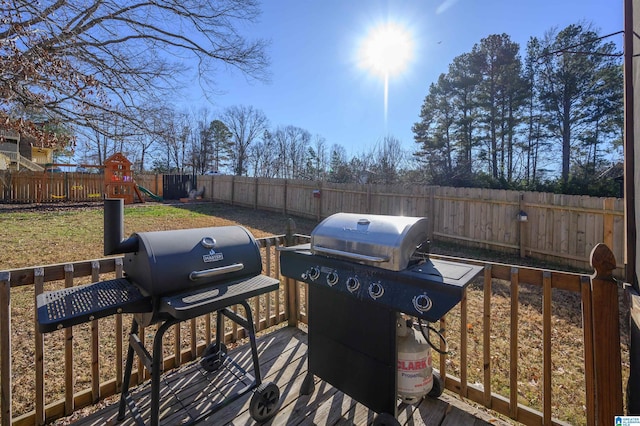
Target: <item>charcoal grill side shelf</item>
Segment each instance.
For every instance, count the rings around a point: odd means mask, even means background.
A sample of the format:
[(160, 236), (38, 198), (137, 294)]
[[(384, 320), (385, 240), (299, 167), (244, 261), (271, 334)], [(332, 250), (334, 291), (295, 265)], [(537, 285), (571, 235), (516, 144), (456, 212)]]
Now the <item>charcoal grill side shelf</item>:
[(137, 287), (132, 284), (126, 279), (120, 278), (48, 292), (37, 295), (37, 307), (38, 327), (41, 334), (102, 318), (118, 313), (140, 313), (152, 311), (151, 297), (144, 296)]
[[(247, 379), (252, 382), (195, 418), (188, 423), (193, 424), (200, 421), (251, 391), (258, 388), (262, 383), (252, 314), (247, 299), (277, 290), (279, 286), (279, 280), (261, 275), (248, 279), (226, 284), (217, 289), (207, 289), (160, 299), (160, 311), (169, 316), (158, 328), (155, 335), (151, 355), (143, 345), (138, 335), (139, 325), (135, 318), (132, 323), (119, 408), (118, 420), (124, 420), (128, 408), (137, 424), (144, 425), (144, 421), (129, 391), (130, 382), (133, 365), (134, 353), (138, 355), (145, 365), (151, 372), (151, 389), (150, 426), (160, 425), (159, 413), (160, 403), (160, 378), (162, 370), (162, 342), (164, 334), (173, 325), (214, 311), (217, 313), (216, 344), (224, 344), (223, 315), (246, 329), (250, 339), (254, 375), (246, 374)], [(228, 308), (238, 304), (242, 305), (246, 313), (246, 319)], [(236, 368), (240, 368), (231, 358), (227, 358)], [(271, 410), (277, 410), (278, 407), (267, 407)]]

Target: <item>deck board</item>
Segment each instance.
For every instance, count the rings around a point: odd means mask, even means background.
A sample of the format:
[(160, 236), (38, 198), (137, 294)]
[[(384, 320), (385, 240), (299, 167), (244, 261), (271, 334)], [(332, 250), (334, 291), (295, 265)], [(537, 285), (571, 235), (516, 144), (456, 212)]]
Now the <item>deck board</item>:
[[(314, 392), (310, 395), (300, 395), (300, 390), (307, 371), (307, 334), (298, 328), (287, 327), (260, 337), (257, 342), (263, 382), (274, 382), (280, 388), (281, 406), (277, 414), (268, 424), (277, 425), (365, 425), (373, 420), (376, 413), (316, 377)], [(193, 419), (209, 411), (210, 407), (244, 385), (241, 376), (237, 371), (233, 373), (224, 368), (216, 372), (206, 372), (196, 361), (164, 374), (161, 381), (161, 424), (176, 425)], [(440, 399), (425, 398), (417, 407), (404, 405), (399, 406), (397, 418), (403, 425), (423, 425), (472, 424), (477, 426), (508, 425), (504, 421), (472, 407), (467, 410), (462, 402), (446, 392)], [(250, 393), (242, 397), (203, 419), (200, 424), (231, 425), (237, 426), (255, 424), (249, 413)], [(128, 411), (125, 420), (117, 422), (118, 401), (84, 418), (75, 420), (72, 424), (80, 426), (111, 425), (134, 426), (135, 422)], [(148, 422), (150, 407), (150, 387), (148, 381), (131, 391), (143, 418)], [(243, 345), (230, 352), (230, 357), (244, 369), (253, 373), (249, 344)], [(70, 424), (68, 419), (62, 423)]]

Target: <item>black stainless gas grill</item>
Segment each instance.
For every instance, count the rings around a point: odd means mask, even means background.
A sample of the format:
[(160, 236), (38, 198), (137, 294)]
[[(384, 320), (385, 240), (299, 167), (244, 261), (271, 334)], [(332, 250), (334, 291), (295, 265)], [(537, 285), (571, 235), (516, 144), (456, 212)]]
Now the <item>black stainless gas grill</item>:
[(481, 271), (482, 267), (429, 259), (428, 221), (424, 218), (339, 213), (326, 218), (312, 231), (310, 244), (286, 248), (280, 251), (281, 274), (309, 284), (308, 315), (308, 373), (301, 392), (307, 394), (313, 391), (313, 374), (321, 378), (376, 412), (395, 418), (397, 413), (397, 371), (396, 326), (399, 312), (431, 322), (436, 322), (461, 300), (465, 286)]
[[(255, 420), (262, 421), (274, 415), (279, 407), (279, 390), (274, 383), (262, 383), (259, 365), (252, 314), (246, 299), (278, 289), (279, 281), (261, 274), (262, 264), (258, 245), (252, 235), (242, 226), (232, 226), (138, 233), (125, 240), (123, 236), (123, 201), (119, 200), (105, 200), (105, 254), (125, 253), (124, 264), (125, 277), (41, 294), (37, 297), (39, 330), (44, 333), (104, 317), (116, 313), (134, 313), (133, 317), (119, 409), (119, 420), (124, 419), (127, 407), (138, 424), (145, 424), (129, 390), (135, 352), (151, 372), (150, 425), (160, 424), (160, 378), (163, 360), (162, 341), (164, 334), (172, 325), (211, 312), (217, 312), (216, 341), (206, 349), (200, 361), (200, 367), (209, 373), (226, 367), (246, 385), (200, 415), (189, 419), (187, 423), (196, 423), (231, 402), (254, 390), (250, 405), (250, 413)], [(250, 340), (254, 374), (245, 371), (227, 355), (224, 343), (224, 316), (247, 329)], [(159, 323), (154, 339), (152, 354), (146, 350), (138, 334), (140, 327)], [(246, 318), (234, 312), (229, 307), (239, 304), (245, 308)]]

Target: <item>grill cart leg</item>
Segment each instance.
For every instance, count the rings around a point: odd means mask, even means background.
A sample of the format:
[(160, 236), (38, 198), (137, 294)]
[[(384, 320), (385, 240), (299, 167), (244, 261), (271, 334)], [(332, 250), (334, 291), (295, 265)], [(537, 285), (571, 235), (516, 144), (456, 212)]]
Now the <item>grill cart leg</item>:
[[(253, 384), (249, 386), (247, 390), (256, 389), (250, 401), (249, 411), (252, 418), (258, 422), (263, 422), (274, 416), (280, 407), (280, 395), (279, 388), (272, 382), (262, 383), (253, 318), (251, 310), (248, 301), (244, 300), (239, 303), (244, 307), (246, 314), (246, 319), (227, 308), (218, 312), (218, 319), (223, 314), (246, 329), (249, 335), (253, 363), (255, 380)], [(241, 391), (241, 394), (245, 392)]]
[[(123, 387), (120, 400), (118, 416), (118, 420), (124, 420), (126, 408), (128, 407), (137, 425), (142, 426), (145, 424), (135, 402), (129, 392), (130, 379), (132, 372), (134, 352), (137, 353), (140, 359), (151, 373), (150, 418), (150, 426), (159, 426), (160, 388), (160, 378), (162, 367), (162, 341), (164, 333), (172, 326), (181, 321), (175, 320), (169, 320), (165, 322), (158, 328), (154, 337), (153, 348), (153, 354), (157, 354), (156, 358), (161, 358), (154, 360), (153, 357), (146, 349), (139, 338), (138, 333), (139, 327), (137, 321), (133, 318), (131, 332), (129, 338), (129, 345), (123, 382)], [(143, 374), (142, 371), (137, 374)]]
[(380, 413), (375, 417), (373, 422), (373, 426), (400, 426), (400, 422), (392, 415), (388, 413)]
[(163, 361), (163, 353), (162, 349), (163, 343), (163, 334), (172, 326), (180, 322), (177, 320), (166, 320), (158, 329), (154, 337), (153, 348), (153, 354), (155, 358), (152, 362), (151, 375), (151, 413), (150, 426), (159, 426), (160, 392), (160, 378)]
[(300, 394), (303, 395), (310, 395), (314, 392), (315, 388), (315, 381), (313, 373), (307, 373), (305, 377), (301, 386)]
[(240, 304), (244, 307), (247, 318), (244, 318), (231, 310), (227, 308), (218, 311), (217, 336), (216, 338), (218, 342), (223, 342), (224, 333), (220, 334), (218, 330), (222, 329), (222, 314), (241, 326), (246, 329), (249, 336), (254, 370), (255, 386), (259, 386), (261, 383), (261, 378), (255, 333), (252, 313), (250, 307), (246, 301), (241, 301)]
[(245, 310), (246, 314), (246, 323), (245, 328), (247, 328), (250, 340), (252, 356), (253, 360), (254, 368), (254, 373), (256, 381), (256, 386), (259, 386), (262, 382), (261, 374), (259, 365), (259, 361), (256, 342), (254, 325), (252, 313), (250, 307), (246, 301), (244, 301), (240, 304), (242, 304)]
[[(119, 404), (119, 409), (117, 418), (119, 422), (125, 418), (127, 405), (129, 407), (134, 419), (138, 425), (145, 425), (138, 410), (129, 393), (129, 389), (134, 357), (134, 351), (133, 346), (129, 344), (128, 348), (122, 387), (121, 392), (121, 396)], [(137, 321), (133, 318), (130, 334), (130, 338), (137, 335), (139, 327)]]

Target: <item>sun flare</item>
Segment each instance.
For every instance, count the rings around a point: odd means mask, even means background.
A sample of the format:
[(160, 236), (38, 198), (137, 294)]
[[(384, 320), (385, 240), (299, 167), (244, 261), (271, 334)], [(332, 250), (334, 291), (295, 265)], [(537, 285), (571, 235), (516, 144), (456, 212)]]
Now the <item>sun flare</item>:
[(364, 40), (360, 49), (360, 62), (362, 67), (368, 69), (373, 72), (387, 78), (392, 75), (402, 72), (406, 67), (412, 58), (413, 52), (413, 44), (412, 39), (408, 31), (404, 28), (396, 24), (389, 23), (373, 28), (369, 33)]
[(373, 28), (366, 36), (359, 47), (358, 60), (360, 67), (365, 69), (375, 75), (382, 77), (384, 89), (384, 117), (385, 127), (387, 126), (389, 101), (389, 82), (390, 78), (401, 73), (406, 69), (413, 58), (414, 51), (413, 40), (410, 32), (404, 27), (395, 23), (387, 23)]

